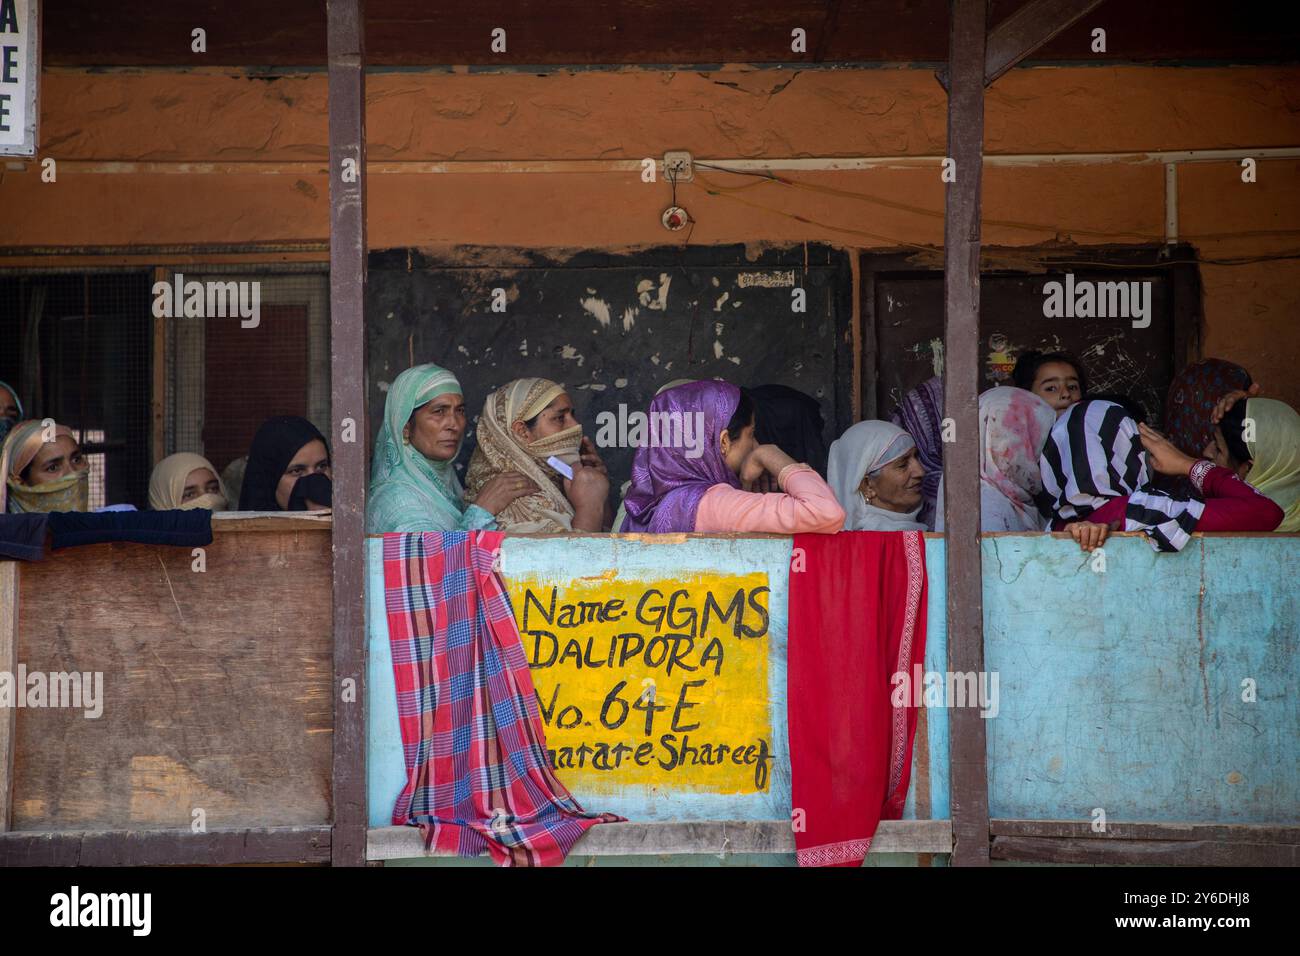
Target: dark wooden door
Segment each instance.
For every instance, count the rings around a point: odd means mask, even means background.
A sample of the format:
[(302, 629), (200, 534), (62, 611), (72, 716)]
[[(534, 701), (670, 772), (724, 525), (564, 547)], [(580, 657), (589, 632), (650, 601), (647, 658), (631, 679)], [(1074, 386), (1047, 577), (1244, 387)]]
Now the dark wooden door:
[[(1175, 369), (1175, 315), (1172, 275), (1162, 270), (1073, 268), (1074, 282), (1150, 282), (1150, 325), (1136, 329), (1130, 317), (1050, 318), (1044, 315), (1045, 283), (1064, 282), (1065, 270), (1029, 275), (998, 274), (982, 276), (980, 325), (981, 391), (1010, 381), (1011, 372), (1017, 357), (1032, 349), (1071, 352), (1085, 366), (1091, 393), (1124, 393), (1139, 403), (1157, 427), (1162, 418), (1165, 394)], [(943, 370), (943, 289), (942, 272), (878, 273), (864, 285), (872, 300), (863, 309), (874, 329), (875, 367), (865, 369), (865, 388), (873, 386), (877, 417), (887, 417), (906, 391)]]

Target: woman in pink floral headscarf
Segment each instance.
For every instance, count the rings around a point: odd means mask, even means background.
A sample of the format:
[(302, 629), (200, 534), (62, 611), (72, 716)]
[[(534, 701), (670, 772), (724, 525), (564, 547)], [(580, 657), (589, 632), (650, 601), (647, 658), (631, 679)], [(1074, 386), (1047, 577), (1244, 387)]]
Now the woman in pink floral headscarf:
[[(1045, 520), (1038, 510), (1035, 499), (1042, 490), (1040, 455), (1056, 421), (1056, 412), (1048, 403), (1034, 393), (1019, 388), (996, 387), (979, 395), (979, 420), (981, 451), (981, 531), (1044, 531)], [(941, 482), (938, 500), (937, 530), (943, 530), (943, 487)]]

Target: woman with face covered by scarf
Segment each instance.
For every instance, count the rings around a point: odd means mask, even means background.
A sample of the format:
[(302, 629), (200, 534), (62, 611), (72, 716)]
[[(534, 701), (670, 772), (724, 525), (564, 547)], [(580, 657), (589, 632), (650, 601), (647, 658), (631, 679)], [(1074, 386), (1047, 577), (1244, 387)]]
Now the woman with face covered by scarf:
[(89, 464), (71, 430), (65, 426), (34, 420), (19, 423), (8, 432), (0, 456), (0, 473), (5, 481), (0, 490), (0, 509), (13, 513), (62, 512), (84, 512), (89, 510)]
[(213, 511), (225, 511), (230, 501), (226, 489), (216, 470), (205, 457), (190, 453), (176, 453), (165, 458), (153, 469), (149, 485), (149, 505), (152, 510), (178, 510), (207, 509)]
[(258, 430), (251, 445), (239, 502), (239, 511), (296, 511), (329, 509), (332, 505), (332, 473), (328, 447), (324, 436), (308, 421), (298, 416), (277, 416), (266, 421)]
[[(471, 458), (466, 479), (468, 502), (478, 502), (490, 481), (501, 474), (515, 472), (532, 481), (538, 491), (516, 498), (494, 513), (500, 530), (515, 533), (531, 533), (608, 530), (610, 521), (607, 472), (591, 441), (582, 436), (582, 427), (574, 417), (572, 403), (562, 385), (539, 377), (511, 381), (489, 395), (477, 425), (477, 446)], [(546, 461), (553, 456), (573, 470), (573, 478), (567, 478)]]

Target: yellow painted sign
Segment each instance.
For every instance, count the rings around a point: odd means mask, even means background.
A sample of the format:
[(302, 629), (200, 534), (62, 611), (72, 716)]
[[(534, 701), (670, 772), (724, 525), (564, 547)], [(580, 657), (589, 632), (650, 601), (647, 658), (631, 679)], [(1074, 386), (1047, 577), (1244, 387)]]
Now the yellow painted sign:
[(616, 786), (640, 785), (726, 794), (767, 792), (772, 758), (768, 684), (769, 628), (767, 574), (729, 575), (706, 573), (668, 579), (620, 579), (612, 572), (599, 578), (552, 580), (512, 577), (506, 581), (529, 662), (553, 761), (565, 783), (590, 793)]

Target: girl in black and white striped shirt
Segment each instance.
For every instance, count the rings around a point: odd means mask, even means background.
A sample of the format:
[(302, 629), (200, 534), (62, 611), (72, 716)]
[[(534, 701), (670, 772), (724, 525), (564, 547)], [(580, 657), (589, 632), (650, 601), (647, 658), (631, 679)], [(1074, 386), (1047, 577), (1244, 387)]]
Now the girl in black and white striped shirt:
[[(1111, 530), (1139, 531), (1147, 535), (1156, 551), (1179, 551), (1194, 531), (1273, 531), (1283, 520), (1282, 509), (1240, 479), (1229, 469), (1185, 455), (1156, 430), (1134, 421), (1119, 404), (1102, 400), (1085, 400), (1070, 407), (1056, 422), (1039, 462), (1044, 490), (1038, 507), (1051, 521), (1052, 531), (1069, 530), (1085, 550), (1093, 550)], [(1147, 457), (1154, 472), (1188, 477), (1200, 498), (1172, 496), (1151, 487)]]

